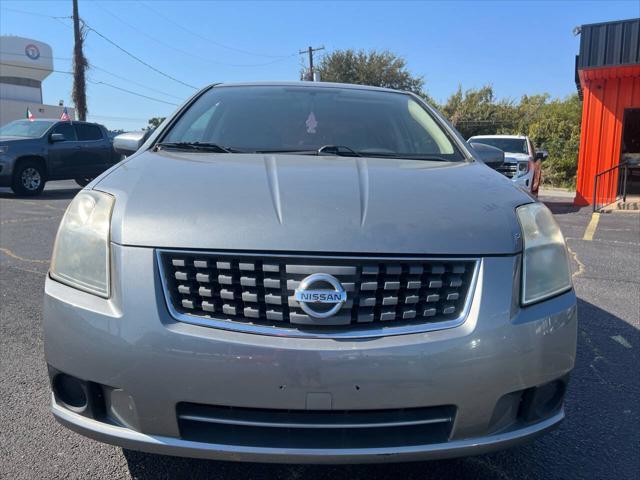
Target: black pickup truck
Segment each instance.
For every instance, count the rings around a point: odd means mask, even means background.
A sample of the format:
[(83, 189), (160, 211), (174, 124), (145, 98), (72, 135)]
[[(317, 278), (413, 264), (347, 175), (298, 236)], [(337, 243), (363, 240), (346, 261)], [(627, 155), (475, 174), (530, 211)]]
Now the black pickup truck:
[(25, 119), (11, 122), (0, 128), (0, 186), (9, 187), (18, 195), (32, 196), (40, 194), (44, 188), (46, 181), (53, 180), (74, 179), (79, 185), (84, 186), (93, 178), (119, 161), (123, 157), (115, 151), (106, 129), (101, 125), (87, 122), (40, 119), (30, 121)]

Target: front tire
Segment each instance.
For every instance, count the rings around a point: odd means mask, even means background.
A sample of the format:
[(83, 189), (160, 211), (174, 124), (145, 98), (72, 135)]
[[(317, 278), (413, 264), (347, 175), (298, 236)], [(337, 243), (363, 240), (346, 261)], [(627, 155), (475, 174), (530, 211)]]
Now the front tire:
[(45, 174), (43, 166), (39, 162), (33, 161), (24, 161), (18, 165), (14, 172), (11, 188), (16, 195), (25, 196), (35, 196), (41, 194), (45, 186)]

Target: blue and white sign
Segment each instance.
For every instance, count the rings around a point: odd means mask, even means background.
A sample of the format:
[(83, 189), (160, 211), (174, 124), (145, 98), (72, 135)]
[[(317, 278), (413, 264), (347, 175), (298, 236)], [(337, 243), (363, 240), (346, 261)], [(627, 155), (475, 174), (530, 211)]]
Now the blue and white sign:
[(26, 56), (32, 60), (38, 60), (40, 56), (40, 52), (37, 46), (33, 44), (29, 44), (25, 46), (25, 52)]

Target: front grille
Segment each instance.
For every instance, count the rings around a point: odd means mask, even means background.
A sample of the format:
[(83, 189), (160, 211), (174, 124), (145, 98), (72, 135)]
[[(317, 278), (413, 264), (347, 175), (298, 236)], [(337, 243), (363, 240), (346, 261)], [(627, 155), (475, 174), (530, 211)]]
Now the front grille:
[(518, 165), (513, 163), (503, 163), (496, 166), (491, 166), (498, 172), (509, 178), (513, 178), (517, 173)]
[(185, 440), (226, 445), (277, 448), (329, 449), (377, 448), (434, 444), (448, 441), (456, 411), (454, 406), (384, 410), (330, 410), (326, 411), (259, 409), (212, 406), (180, 402), (176, 408), (181, 438)]
[[(333, 327), (342, 328), (400, 325), (444, 322), (460, 318), (463, 312), (477, 265), (477, 260), (390, 259), (243, 255), (235, 254), (161, 251), (158, 256), (168, 301), (176, 313), (186, 315), (241, 324), (308, 329)], [(340, 311), (325, 319), (312, 317), (305, 313), (294, 297), (294, 292), (302, 280), (314, 273), (330, 274), (339, 280), (347, 294), (347, 299)]]

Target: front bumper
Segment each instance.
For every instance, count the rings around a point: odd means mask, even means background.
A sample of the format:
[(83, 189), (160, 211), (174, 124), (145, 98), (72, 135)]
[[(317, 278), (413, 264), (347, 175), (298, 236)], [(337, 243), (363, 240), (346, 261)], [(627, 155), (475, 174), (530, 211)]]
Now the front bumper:
[[(518, 308), (513, 279), (519, 257), (492, 257), (483, 259), (470, 313), (461, 327), (418, 334), (351, 340), (274, 337), (214, 329), (175, 321), (168, 313), (160, 283), (153, 249), (113, 245), (113, 297), (107, 301), (47, 279), (45, 290), (45, 352), (50, 368), (102, 386), (107, 408), (102, 421), (74, 412), (53, 399), (53, 413), (60, 422), (87, 436), (124, 447), (165, 454), (232, 460), (327, 463), (401, 461), (475, 454), (511, 446), (554, 427), (564, 416), (561, 408), (533, 422), (523, 423), (515, 417), (496, 421), (496, 411), (506, 395), (548, 383), (566, 375), (574, 366), (576, 342), (576, 300), (573, 291), (526, 309)], [(356, 411), (455, 406), (455, 416), (446, 442), (361, 448), (275, 448), (252, 444), (195, 441), (185, 438), (175, 409), (185, 402), (204, 405), (294, 411)]]
[(376, 463), (441, 459), (482, 454), (513, 447), (526, 442), (555, 428), (564, 418), (564, 411), (560, 411), (553, 416), (534, 425), (513, 431), (477, 438), (454, 440), (444, 443), (402, 447), (396, 447), (392, 451), (382, 448), (328, 450), (265, 448), (234, 446), (188, 441), (179, 438), (149, 435), (130, 429), (107, 424), (83, 417), (57, 405), (54, 399), (52, 409), (57, 420), (68, 428), (95, 440), (116, 445), (125, 448), (159, 454), (197, 458), (272, 463), (300, 463), (323, 464), (360, 463)]
[(14, 159), (7, 154), (0, 154), (0, 187), (7, 187), (11, 185), (12, 180), (12, 176), (13, 166), (15, 162)]
[(516, 177), (514, 176), (511, 180), (518, 185), (523, 188), (527, 191), (531, 192), (533, 187), (534, 177), (535, 170), (531, 169), (524, 175)]

